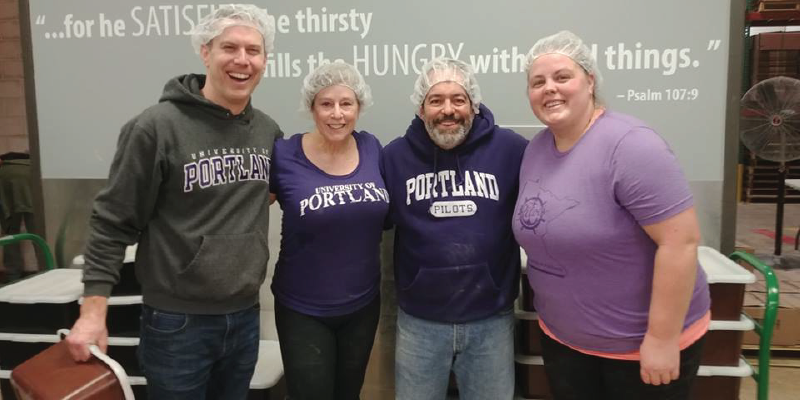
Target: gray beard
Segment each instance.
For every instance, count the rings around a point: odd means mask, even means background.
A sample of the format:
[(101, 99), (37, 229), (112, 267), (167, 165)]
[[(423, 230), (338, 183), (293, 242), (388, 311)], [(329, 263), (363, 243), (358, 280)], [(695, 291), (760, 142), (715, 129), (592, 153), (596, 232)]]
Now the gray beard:
[(468, 134), (472, 126), (472, 119), (466, 119), (464, 124), (453, 130), (448, 131), (440, 130), (430, 121), (426, 121), (425, 125), (430, 138), (437, 146), (445, 150), (450, 150), (461, 144), (465, 141)]

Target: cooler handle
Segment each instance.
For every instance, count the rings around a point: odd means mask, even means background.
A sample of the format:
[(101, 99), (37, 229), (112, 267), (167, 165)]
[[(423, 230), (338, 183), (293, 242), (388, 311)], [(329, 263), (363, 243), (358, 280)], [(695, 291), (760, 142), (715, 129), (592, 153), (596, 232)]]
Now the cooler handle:
[(115, 375), (116, 375), (121, 386), (126, 400), (135, 400), (134, 395), (126, 373), (120, 364), (99, 350), (101, 349), (93, 344), (89, 346), (89, 351), (97, 358), (102, 361), (111, 368)]

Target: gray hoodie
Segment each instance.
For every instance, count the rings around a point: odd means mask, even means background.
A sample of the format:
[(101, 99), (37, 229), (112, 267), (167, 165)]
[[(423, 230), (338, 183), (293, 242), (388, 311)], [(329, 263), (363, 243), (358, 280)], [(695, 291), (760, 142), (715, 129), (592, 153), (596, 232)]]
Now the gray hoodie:
[(155, 308), (182, 313), (215, 314), (231, 313), (255, 305), (258, 301), (259, 289), (265, 278), (268, 258), (267, 232), (269, 220), (268, 197), (269, 171), (274, 141), (284, 134), (270, 117), (248, 105), (240, 115), (232, 115), (228, 110), (205, 99), (200, 91), (206, 81), (204, 75), (184, 75), (169, 81), (159, 102), (128, 122), (122, 129), (106, 187), (97, 195), (90, 221), (90, 234), (85, 252), (84, 295), (109, 296), (112, 286), (118, 282), (125, 246), (139, 242), (135, 270), (142, 287), (144, 303)]

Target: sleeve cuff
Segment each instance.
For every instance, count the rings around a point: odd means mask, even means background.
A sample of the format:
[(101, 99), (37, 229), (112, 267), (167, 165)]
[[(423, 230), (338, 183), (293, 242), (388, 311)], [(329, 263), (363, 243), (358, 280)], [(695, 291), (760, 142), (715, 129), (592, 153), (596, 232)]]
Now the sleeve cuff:
[(111, 283), (99, 281), (84, 281), (84, 297), (91, 296), (98, 296), (109, 297), (113, 288), (113, 284)]

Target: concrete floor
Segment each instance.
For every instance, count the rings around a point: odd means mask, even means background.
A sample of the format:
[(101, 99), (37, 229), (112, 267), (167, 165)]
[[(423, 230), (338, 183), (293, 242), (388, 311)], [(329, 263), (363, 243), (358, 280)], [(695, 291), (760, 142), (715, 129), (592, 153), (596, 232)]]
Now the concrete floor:
[[(776, 400), (790, 400), (799, 399), (799, 367), (791, 367), (772, 366), (769, 375), (769, 399)], [(740, 394), (740, 399), (745, 400), (751, 400), (756, 399), (757, 390), (755, 380), (748, 378), (744, 378), (741, 383)], [(775, 362), (794, 361), (797, 366), (798, 362), (797, 351), (795, 357), (790, 357), (774, 358)]]
[[(775, 240), (773, 236), (776, 229), (776, 219), (777, 207), (773, 204), (753, 204), (739, 203), (737, 212), (736, 245), (744, 245), (753, 249), (757, 256), (768, 262), (775, 251)], [(784, 207), (783, 229), (782, 260), (787, 264), (782, 267), (798, 269), (799, 265), (799, 251), (794, 248), (793, 241), (799, 229), (799, 204), (789, 204)]]
[[(736, 241), (738, 245), (753, 248), (756, 254), (766, 262), (773, 261), (774, 245), (774, 239), (767, 235), (775, 231), (776, 204), (746, 204), (742, 203), (738, 205)], [(799, 355), (797, 346), (795, 351), (785, 351), (773, 354), (769, 379), (769, 399), (799, 399)], [(799, 204), (785, 205), (783, 234), (785, 238), (794, 239), (799, 227)], [(798, 277), (799, 273), (799, 251), (794, 249), (793, 244), (784, 243), (782, 247), (782, 264)], [(740, 399), (756, 399), (756, 382), (750, 378), (744, 378), (741, 383)]]

